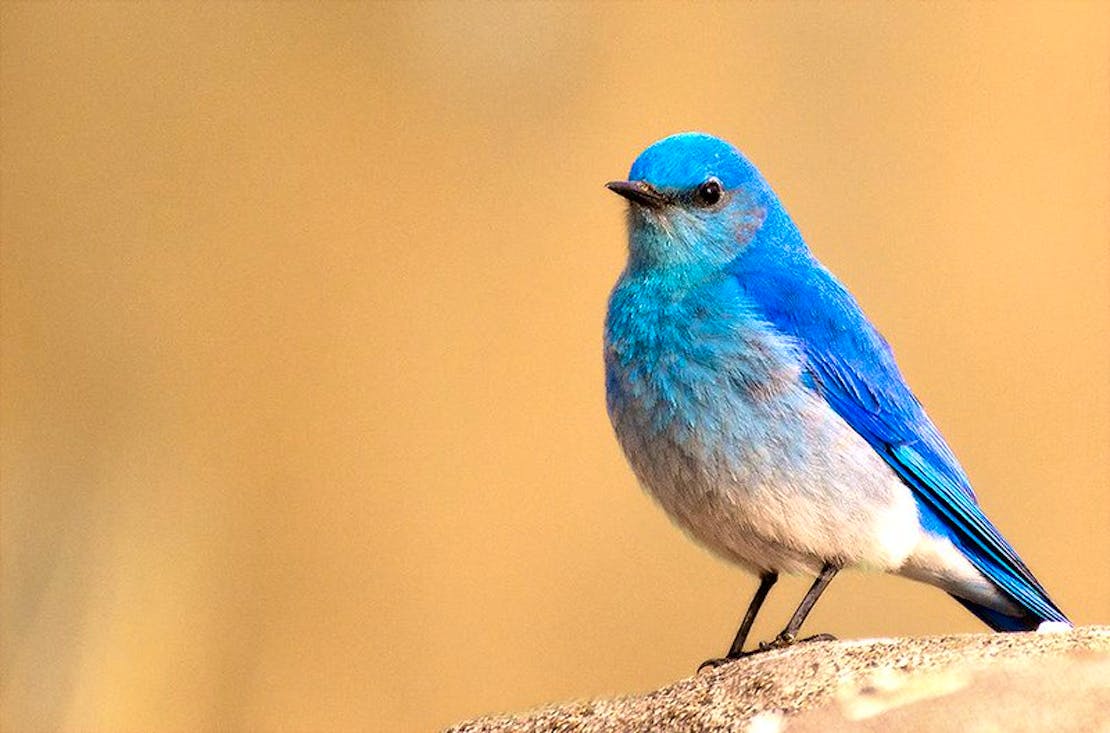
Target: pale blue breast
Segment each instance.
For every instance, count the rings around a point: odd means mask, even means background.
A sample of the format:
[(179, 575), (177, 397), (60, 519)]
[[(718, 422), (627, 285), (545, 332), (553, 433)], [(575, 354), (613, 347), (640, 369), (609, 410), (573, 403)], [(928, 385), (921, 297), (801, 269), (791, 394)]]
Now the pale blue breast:
[[(773, 438), (771, 432), (781, 432), (781, 419), (797, 414), (801, 399), (801, 367), (798, 350), (751, 314), (733, 280), (725, 275), (692, 286), (656, 275), (621, 278), (611, 297), (606, 327), (607, 402), (614, 423), (642, 433), (636, 440), (669, 440), (694, 450), (696, 444), (705, 447), (729, 439), (730, 447), (757, 446)], [(790, 459), (790, 445), (781, 445), (784, 460)]]

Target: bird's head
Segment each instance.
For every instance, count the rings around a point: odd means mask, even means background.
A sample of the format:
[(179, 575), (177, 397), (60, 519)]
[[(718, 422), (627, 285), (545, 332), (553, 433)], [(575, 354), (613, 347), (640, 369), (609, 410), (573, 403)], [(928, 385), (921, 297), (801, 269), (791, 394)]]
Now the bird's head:
[(753, 165), (729, 143), (705, 133), (687, 132), (670, 136), (651, 145), (633, 163), (627, 181), (612, 181), (606, 186), (629, 201), (629, 269), (701, 269), (718, 267), (736, 258), (762, 225), (774, 195)]

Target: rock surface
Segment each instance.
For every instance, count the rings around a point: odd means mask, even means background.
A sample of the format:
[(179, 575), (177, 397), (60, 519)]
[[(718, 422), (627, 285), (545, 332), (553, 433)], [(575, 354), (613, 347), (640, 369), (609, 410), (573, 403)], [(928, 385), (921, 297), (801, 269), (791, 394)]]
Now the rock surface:
[(450, 733), (490, 733), (502, 731), (749, 731), (753, 733), (837, 731), (1110, 731), (1110, 627), (1086, 627), (1055, 633), (990, 634), (809, 643), (732, 662), (649, 693), (612, 699), (570, 703), (516, 715), (483, 717), (449, 728)]

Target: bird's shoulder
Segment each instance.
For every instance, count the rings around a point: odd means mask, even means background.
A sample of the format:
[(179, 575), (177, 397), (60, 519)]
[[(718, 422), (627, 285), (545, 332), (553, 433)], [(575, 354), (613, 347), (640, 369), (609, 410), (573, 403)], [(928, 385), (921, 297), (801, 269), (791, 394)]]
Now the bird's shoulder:
[(970, 484), (961, 466), (904, 378), (889, 343), (873, 325), (849, 290), (808, 252), (793, 252), (782, 258), (762, 257), (758, 252), (750, 261), (738, 260), (729, 267), (745, 296), (760, 315), (793, 341), (804, 358), (806, 378), (842, 418), (882, 453), (906, 447), (917, 452), (960, 493), (974, 499)]
[(906, 384), (889, 344), (869, 320), (851, 293), (823, 266), (807, 253), (789, 253), (780, 258), (761, 258), (757, 252), (751, 259), (740, 258), (728, 268), (743, 296), (758, 315), (794, 341), (806, 357), (810, 373), (817, 379), (834, 380), (838, 387), (847, 390), (860, 407), (875, 415), (885, 414), (905, 418), (916, 417), (921, 405)]

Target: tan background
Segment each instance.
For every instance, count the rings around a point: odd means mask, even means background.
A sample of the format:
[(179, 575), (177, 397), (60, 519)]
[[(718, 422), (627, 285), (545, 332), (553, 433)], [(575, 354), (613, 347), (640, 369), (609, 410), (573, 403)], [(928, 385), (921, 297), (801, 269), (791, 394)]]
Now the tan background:
[[(893, 343), (908, 376), (966, 465), (991, 515), (1078, 623), (1110, 620), (1110, 9), (1106, 3), (1030, 5), (340, 5), (3, 4), (2, 69), (2, 719), (3, 730), (428, 730), (466, 716), (572, 697), (647, 689), (691, 672), (700, 659), (723, 651), (755, 582), (689, 543), (636, 488), (604, 416), (599, 330), (608, 289), (624, 261), (622, 205), (601, 183), (622, 176), (641, 147), (672, 131), (701, 127), (733, 139), (763, 167), (819, 255), (849, 284)], [(905, 580), (852, 575), (836, 582), (808, 628), (850, 636), (976, 631), (979, 623), (940, 592)], [(800, 578), (777, 590), (757, 631), (774, 634), (804, 589)]]

